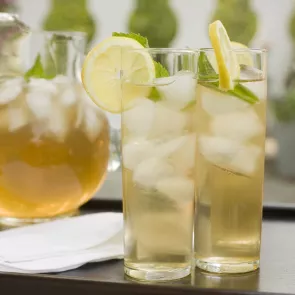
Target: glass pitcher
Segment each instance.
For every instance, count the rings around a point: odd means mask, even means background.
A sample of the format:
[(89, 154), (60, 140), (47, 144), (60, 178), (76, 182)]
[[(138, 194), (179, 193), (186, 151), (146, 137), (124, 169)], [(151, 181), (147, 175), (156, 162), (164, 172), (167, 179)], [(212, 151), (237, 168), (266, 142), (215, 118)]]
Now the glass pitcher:
[[(103, 182), (107, 169), (109, 153), (109, 128), (105, 114), (94, 104), (86, 94), (80, 82), (80, 68), (84, 53), (85, 45), (85, 34), (76, 32), (46, 32), (30, 32), (23, 36), (17, 46), (17, 69), (8, 73), (0, 67), (0, 223), (13, 226), (28, 223), (40, 222), (50, 219), (74, 214), (79, 207), (90, 199)], [(2, 43), (1, 49), (6, 48)]]

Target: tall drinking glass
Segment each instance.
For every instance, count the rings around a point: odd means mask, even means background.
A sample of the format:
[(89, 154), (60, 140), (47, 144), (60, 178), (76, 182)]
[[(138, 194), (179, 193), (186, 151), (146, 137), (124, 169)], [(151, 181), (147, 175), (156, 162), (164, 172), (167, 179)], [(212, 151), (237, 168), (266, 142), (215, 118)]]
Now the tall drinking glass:
[[(141, 57), (148, 54), (155, 60), (156, 76), (163, 76), (146, 83), (142, 82), (138, 77), (142, 74), (139, 67), (132, 77), (125, 77), (129, 73), (123, 73), (122, 128), (123, 182), (123, 196), (125, 227), (125, 257), (124, 262), (126, 274), (140, 280), (170, 280), (177, 279), (187, 276), (191, 269), (193, 220), (194, 206), (194, 167), (196, 132), (194, 123), (196, 102), (196, 76), (197, 54), (190, 50), (160, 49), (135, 49), (132, 54), (138, 54), (136, 61), (140, 66)], [(130, 100), (130, 89), (135, 96)], [(126, 55), (131, 53), (127, 50)], [(127, 92), (129, 99), (125, 96)]]
[[(109, 133), (107, 120), (104, 114), (90, 99), (86, 94), (77, 76), (80, 72), (81, 59), (84, 54), (85, 37), (83, 33), (49, 32), (33, 32), (25, 35), (17, 45), (15, 51), (5, 52), (8, 60), (12, 54), (14, 71), (0, 71), (0, 224), (16, 225), (44, 221), (50, 219), (74, 214), (80, 205), (88, 201), (103, 182), (107, 167), (109, 151)], [(1, 54), (9, 45), (10, 39), (6, 38), (0, 48)]]
[(264, 154), (266, 119), (266, 98), (267, 94), (266, 69), (266, 52), (262, 50), (245, 49), (241, 50), (235, 50), (241, 71), (239, 80), (235, 82), (235, 89), (226, 92), (218, 90), (218, 75), (212, 75), (213, 70), (217, 71), (217, 64), (213, 49), (205, 49), (200, 51), (200, 58), (207, 67), (199, 67), (199, 80), (197, 90), (197, 126), (198, 134), (196, 170), (196, 207), (195, 230), (195, 253), (196, 265), (200, 268), (210, 272), (223, 273), (239, 273), (253, 271), (259, 267), (261, 234), (263, 189), (264, 175)]

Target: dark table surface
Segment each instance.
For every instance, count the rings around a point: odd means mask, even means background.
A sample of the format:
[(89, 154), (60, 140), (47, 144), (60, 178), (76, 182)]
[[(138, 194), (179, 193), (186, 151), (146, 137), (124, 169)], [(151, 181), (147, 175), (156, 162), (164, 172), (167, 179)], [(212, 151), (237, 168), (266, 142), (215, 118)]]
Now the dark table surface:
[[(129, 294), (159, 294), (163, 295), (170, 294), (217, 294), (260, 294), (265, 292), (276, 294), (295, 294), (295, 209), (266, 209), (264, 213), (261, 259), (261, 267), (259, 271), (241, 275), (220, 275), (205, 273), (195, 268), (193, 275), (182, 280), (171, 283), (151, 284), (140, 284), (124, 277), (122, 260), (90, 264), (78, 269), (57, 274), (43, 275), (0, 274), (0, 294), (16, 294), (33, 292), (44, 295), (51, 294), (57, 295), (62, 294)], [(96, 211), (98, 207), (105, 212), (111, 206), (106, 203), (102, 206), (97, 203), (89, 212)], [(112, 204), (112, 211), (120, 211), (121, 203)]]
[[(272, 292), (280, 294), (285, 293), (295, 294), (295, 221), (287, 221), (265, 220), (263, 224), (262, 250), (261, 255), (261, 267), (259, 271), (244, 275), (219, 275), (204, 273), (196, 269), (195, 274), (191, 277), (174, 283), (174, 285), (180, 285), (192, 286), (200, 288), (215, 288), (237, 290), (247, 290), (265, 292)], [(66, 272), (58, 275), (64, 277), (83, 277), (87, 279), (111, 282), (115, 281), (117, 282), (128, 283), (129, 281), (124, 278), (122, 261), (113, 261), (106, 263), (86, 266), (80, 269)]]

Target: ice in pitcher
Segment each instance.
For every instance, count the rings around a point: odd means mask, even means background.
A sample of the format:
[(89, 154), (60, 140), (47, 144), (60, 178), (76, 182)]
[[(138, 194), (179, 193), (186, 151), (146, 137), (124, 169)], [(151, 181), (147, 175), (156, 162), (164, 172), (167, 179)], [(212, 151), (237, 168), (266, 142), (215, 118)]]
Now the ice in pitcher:
[(22, 78), (16, 78), (0, 82), (0, 113), (1, 117), (0, 130), (0, 166), (1, 170), (0, 181), (0, 190), (2, 196), (0, 200), (0, 212), (2, 217), (28, 218), (49, 217), (70, 212), (78, 207), (89, 199), (99, 186), (103, 180), (108, 159), (108, 126), (105, 116), (89, 99), (79, 84), (64, 76), (58, 76), (51, 80), (32, 78), (27, 82)]

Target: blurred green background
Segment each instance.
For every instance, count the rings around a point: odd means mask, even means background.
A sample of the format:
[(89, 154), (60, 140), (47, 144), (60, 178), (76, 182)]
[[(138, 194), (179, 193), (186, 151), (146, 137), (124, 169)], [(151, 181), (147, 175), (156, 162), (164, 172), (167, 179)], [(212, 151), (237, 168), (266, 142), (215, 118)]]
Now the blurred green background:
[(138, 32), (148, 37), (151, 47), (210, 47), (208, 36), (208, 23), (219, 18), (225, 25), (232, 40), (243, 43), (252, 47), (268, 49), (268, 101), (267, 139), (266, 152), (267, 157), (266, 166), (266, 173), (269, 180), (273, 181), (266, 188), (279, 200), (275, 195), (283, 189), (290, 188), (291, 193), (286, 193), (285, 201), (295, 200), (295, 53), (295, 0), (162, 0), (0, 0), (0, 10), (18, 13), (23, 21), (34, 29), (61, 30), (69, 31), (74, 30), (86, 32), (88, 37), (88, 50), (94, 45), (110, 35), (113, 31)]

